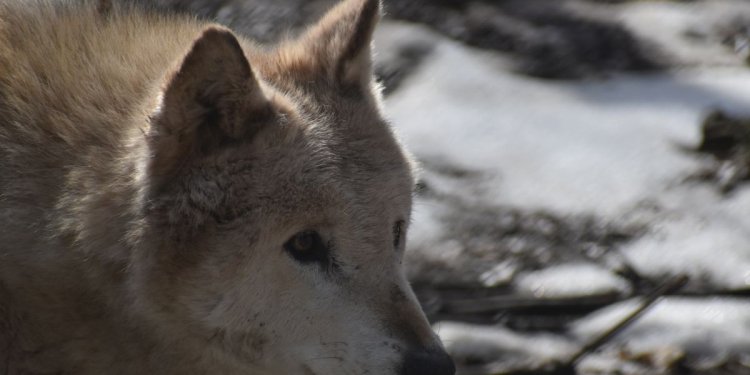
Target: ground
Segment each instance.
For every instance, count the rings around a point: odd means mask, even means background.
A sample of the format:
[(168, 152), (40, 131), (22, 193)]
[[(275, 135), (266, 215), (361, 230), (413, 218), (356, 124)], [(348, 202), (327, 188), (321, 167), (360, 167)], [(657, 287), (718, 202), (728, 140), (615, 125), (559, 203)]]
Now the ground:
[[(750, 35), (750, 3), (741, 0), (669, 1), (517, 1), (385, 0), (387, 15), (376, 36), (377, 73), (387, 89), (386, 112), (403, 142), (419, 159), (423, 167), (407, 255), (408, 272), (421, 301), (459, 367), (459, 374), (496, 374), (538, 369), (566, 360), (578, 349), (636, 307), (640, 299), (673, 275), (689, 276), (687, 286), (660, 299), (630, 326), (576, 363), (578, 374), (642, 373), (750, 374), (750, 189), (746, 185), (750, 163), (750, 70), (747, 66)], [(158, 0), (158, 9), (190, 12), (216, 19), (261, 40), (272, 41), (314, 19), (336, 1), (268, 0)]]

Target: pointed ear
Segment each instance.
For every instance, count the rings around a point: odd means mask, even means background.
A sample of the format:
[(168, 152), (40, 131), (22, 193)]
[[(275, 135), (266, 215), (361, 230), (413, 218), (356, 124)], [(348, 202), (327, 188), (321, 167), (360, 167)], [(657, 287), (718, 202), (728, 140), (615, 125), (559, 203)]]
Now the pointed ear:
[(189, 155), (198, 151), (205, 151), (233, 140), (239, 140), (253, 135), (262, 124), (267, 122), (273, 113), (269, 102), (262, 90), (237, 39), (229, 30), (218, 27), (208, 27), (196, 40), (177, 68), (165, 81), (160, 104), (152, 119), (152, 150), (154, 157), (152, 171), (156, 174), (167, 175)]
[(344, 86), (355, 85), (368, 86), (372, 77), (372, 54), (371, 45), (375, 27), (380, 17), (381, 8), (380, 0), (345, 0), (332, 9), (315, 25), (304, 35), (302, 41), (313, 58), (318, 60), (317, 63), (323, 66), (327, 74)]

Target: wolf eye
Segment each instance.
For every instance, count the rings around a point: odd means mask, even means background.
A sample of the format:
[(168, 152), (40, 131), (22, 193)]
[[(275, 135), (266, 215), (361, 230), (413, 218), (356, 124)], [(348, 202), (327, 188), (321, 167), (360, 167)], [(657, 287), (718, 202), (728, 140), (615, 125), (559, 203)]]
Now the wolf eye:
[(403, 220), (399, 220), (394, 224), (393, 231), (393, 244), (394, 248), (398, 249), (401, 243), (402, 232), (403, 228), (404, 222)]
[(315, 231), (309, 230), (307, 231), (299, 232), (290, 238), (284, 245), (284, 249), (296, 260), (302, 263), (318, 262), (327, 260), (328, 254), (327, 248), (319, 234)]

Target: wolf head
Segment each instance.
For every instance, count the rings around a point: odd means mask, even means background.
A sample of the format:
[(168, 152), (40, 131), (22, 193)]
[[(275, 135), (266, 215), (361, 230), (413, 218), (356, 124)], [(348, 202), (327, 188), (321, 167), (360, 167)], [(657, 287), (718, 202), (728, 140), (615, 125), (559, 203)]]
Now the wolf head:
[(150, 120), (144, 213), (147, 236), (132, 265), (138, 307), (212, 358), (230, 362), (248, 373), (291, 374), (454, 374), (454, 367), (425, 318), (403, 273), (402, 260), (411, 207), (413, 180), (409, 157), (404, 153), (381, 114), (379, 96), (372, 77), (370, 42), (381, 9), (377, 0), (349, 0), (336, 7), (299, 38), (264, 51), (216, 25), (206, 28), (166, 78)]

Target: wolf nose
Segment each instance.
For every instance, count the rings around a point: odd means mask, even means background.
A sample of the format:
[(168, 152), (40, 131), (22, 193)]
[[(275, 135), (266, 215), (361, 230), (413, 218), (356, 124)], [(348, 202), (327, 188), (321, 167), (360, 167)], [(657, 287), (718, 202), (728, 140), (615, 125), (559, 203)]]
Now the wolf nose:
[(443, 349), (433, 350), (422, 350), (411, 350), (406, 354), (400, 375), (454, 375), (456, 370), (454, 362), (448, 354)]

